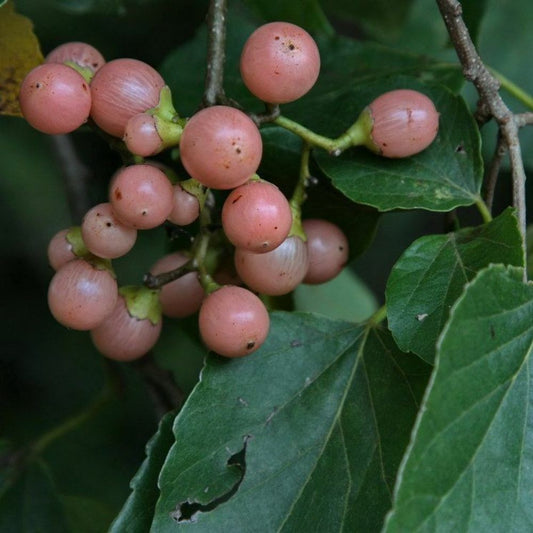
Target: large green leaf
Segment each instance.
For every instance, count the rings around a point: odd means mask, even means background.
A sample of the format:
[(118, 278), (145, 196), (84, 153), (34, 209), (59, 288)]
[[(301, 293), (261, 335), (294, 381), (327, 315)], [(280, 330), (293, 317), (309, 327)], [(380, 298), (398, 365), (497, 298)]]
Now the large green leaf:
[(477, 227), (464, 229), (444, 235), (425, 236), (417, 240), (404, 252), (391, 271), (386, 290), (388, 324), (400, 349), (415, 352), (429, 362), (433, 362), (437, 339), (449, 315), (449, 309), (462, 292), (464, 286), (478, 271), (492, 263), (500, 263), (523, 267), (523, 254), (517, 218), (513, 210), (509, 208), (501, 215), (490, 223)]
[(417, 421), (410, 446), (398, 475), (394, 496), (394, 505), (385, 527), (386, 533), (399, 532), (459, 531), (526, 532), (533, 529), (533, 507), (530, 502), (533, 489), (533, 454), (531, 370), (530, 358), (533, 348), (533, 285), (521, 282), (522, 270), (497, 265), (482, 271), (469, 285), (452, 310), (451, 316), (439, 342), (435, 370)]
[(373, 206), (383, 211), (401, 208), (421, 208), (437, 211), (446, 211), (462, 205), (472, 205), (479, 197), (483, 167), (480, 151), (480, 142), (478, 129), (463, 100), (440, 86), (424, 86), (412, 79), (396, 77), (345, 89), (339, 89), (338, 98), (341, 105), (331, 98), (321, 100), (321, 111), (328, 116), (329, 124), (337, 123), (335, 130), (339, 133), (348, 128), (366, 105), (383, 92), (401, 87), (419, 90), (431, 98), (440, 114), (439, 133), (430, 147), (415, 156), (399, 160), (392, 160), (375, 155), (364, 149), (350, 149), (336, 159), (323, 152), (316, 152), (316, 158), (323, 172), (331, 178), (334, 185), (353, 201)]
[(199, 531), (292, 531), (329, 530), (378, 531), (391, 504), (391, 488), (428, 375), (428, 366), (416, 357), (399, 352), (387, 331), (362, 327), (317, 316), (277, 312), (272, 314), (272, 328), (266, 343), (252, 356), (236, 360), (226, 360), (214, 356), (209, 358), (200, 381), (175, 421), (174, 430), (176, 441), (168, 455), (159, 480), (161, 492), (152, 529), (161, 533), (189, 527)]
[(161, 420), (157, 432), (148, 443), (146, 449), (147, 456), (131, 483), (132, 492), (121, 511), (110, 528), (110, 533), (143, 533), (149, 530), (152, 521), (155, 505), (159, 496), (159, 491), (157, 485), (158, 476), (169, 449), (173, 442), (172, 425), (175, 415), (174, 413), (167, 413)]
[(14, 479), (10, 486), (4, 487), (0, 494), (0, 531), (12, 533), (64, 533), (68, 532), (64, 510), (47, 466), (42, 461), (32, 461), (28, 466), (19, 465), (22, 469)]

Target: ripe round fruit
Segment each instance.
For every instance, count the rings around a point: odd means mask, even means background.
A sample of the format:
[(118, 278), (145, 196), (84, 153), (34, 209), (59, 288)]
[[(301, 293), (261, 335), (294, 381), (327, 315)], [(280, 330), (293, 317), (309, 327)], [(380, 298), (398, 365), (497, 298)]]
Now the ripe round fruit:
[(81, 42), (67, 42), (53, 49), (45, 58), (45, 63), (60, 63), (71, 62), (94, 73), (98, 70), (105, 64), (105, 60), (101, 53), (95, 48), (87, 43)]
[(439, 123), (439, 115), (432, 101), (425, 95), (417, 91), (406, 89), (401, 89), (384, 93), (373, 101), (368, 107), (373, 123), (371, 137), (377, 152), (384, 157), (395, 158), (407, 157), (420, 152), (429, 146), (437, 135)]
[(348, 259), (349, 248), (347, 238), (340, 228), (334, 224), (328, 221), (320, 219), (306, 219), (301, 223), (306, 234), (307, 238), (306, 242), (309, 256), (309, 266), (303, 282), (309, 284), (316, 284), (323, 283), (332, 279), (337, 276), (344, 267)]
[(73, 250), (71, 243), (67, 240), (67, 236), (70, 230), (69, 228), (58, 231), (52, 238), (49, 243), (47, 251), (48, 259), (50, 266), (57, 271), (61, 266), (77, 257)]
[(235, 265), (238, 275), (249, 288), (260, 293), (268, 295), (281, 295), (289, 293), (301, 283), (308, 269), (309, 260), (306, 243), (296, 235), (286, 238), (281, 245), (269, 252), (259, 254), (238, 248), (235, 251)]
[[(204, 297), (204, 291), (198, 279), (197, 272), (190, 272), (163, 286), (159, 295), (163, 314), (171, 318), (182, 318), (194, 314), (200, 307)], [(179, 251), (163, 256), (151, 267), (150, 272), (154, 275), (156, 275), (173, 270), (185, 264), (190, 258), (184, 253)]]
[(243, 184), (257, 171), (262, 155), (262, 141), (258, 128), (250, 118), (240, 110), (226, 106), (213, 106), (201, 110), (188, 121), (184, 129), (180, 142), (180, 153), (183, 164), (190, 175), (198, 181), (207, 187), (218, 189), (231, 189)]
[(202, 339), (210, 350), (227, 357), (241, 357), (252, 353), (262, 345), (268, 334), (270, 323), (268, 312), (259, 298), (246, 289), (230, 285), (226, 285), (208, 295), (203, 302), (199, 315), (199, 328)]
[(106, 202), (97, 205), (90, 209), (85, 215), (82, 222), (81, 229), (82, 237), (85, 244), (90, 252), (102, 258), (112, 259), (120, 257), (129, 252), (136, 242), (137, 234), (137, 230), (122, 223), (117, 219), (110, 203)]
[(55, 319), (65, 326), (79, 330), (89, 330), (96, 327), (111, 314), (116, 303), (118, 293), (118, 289), (116, 281), (108, 270), (97, 268), (82, 259), (75, 259), (63, 265), (55, 274), (50, 283), (48, 291), (48, 302), (50, 310)]
[(75, 130), (87, 121), (91, 107), (91, 94), (89, 86), (81, 75), (73, 69), (65, 65), (57, 63), (44, 63), (31, 70), (23, 81), (20, 88), (19, 99), (22, 114), (30, 125), (41, 132), (49, 134), (65, 134)]
[(155, 119), (153, 116), (145, 113), (140, 113), (130, 118), (126, 125), (123, 139), (129, 151), (133, 154), (146, 157), (159, 153), (163, 147), (163, 142), (157, 130)]
[(122, 223), (133, 228), (142, 229), (149, 229), (161, 225), (166, 220), (173, 208), (173, 187), (166, 175), (153, 165), (145, 164), (139, 164), (122, 168), (114, 176), (110, 185), (110, 200), (115, 214)]
[(267, 252), (279, 246), (288, 236), (292, 222), (292, 215), (289, 203), (283, 193), (273, 184), (263, 181), (251, 181), (233, 190), (224, 203), (222, 211), (222, 224), (227, 237), (236, 247), (259, 253)]
[(132, 117), (156, 106), (159, 102), (160, 92), (165, 83), (159, 73), (149, 65), (136, 59), (122, 58), (108, 62), (97, 71), (91, 82), (92, 105), (91, 116), (97, 125), (106, 132), (122, 139), (128, 120)]
[(111, 314), (98, 326), (91, 330), (91, 338), (98, 351), (108, 358), (119, 361), (131, 361), (139, 358), (146, 354), (156, 343), (160, 335), (162, 327), (162, 319), (155, 325), (148, 319), (139, 319), (131, 315), (128, 310), (123, 296), (119, 295), (115, 306)]
[(312, 88), (318, 77), (320, 68), (320, 55), (316, 44), (312, 37), (303, 29), (293, 24), (285, 22), (272, 22), (259, 27), (248, 39), (244, 46), (240, 61), (240, 68), (242, 79), (249, 90), (260, 99), (271, 104), (279, 104), (293, 101), (304, 95)]
[(182, 226), (190, 224), (196, 220), (200, 213), (200, 205), (197, 197), (187, 191), (177, 182), (173, 187), (174, 192), (173, 197), (173, 208), (168, 218), (169, 221), (177, 225)]

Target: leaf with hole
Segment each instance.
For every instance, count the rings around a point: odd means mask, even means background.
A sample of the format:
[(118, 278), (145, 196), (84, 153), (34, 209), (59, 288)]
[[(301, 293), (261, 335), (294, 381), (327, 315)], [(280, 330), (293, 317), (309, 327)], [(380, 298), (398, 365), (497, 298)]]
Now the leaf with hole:
[(159, 480), (161, 492), (151, 529), (159, 532), (174, 531), (182, 526), (201, 531), (288, 531), (330, 530), (366, 531), (379, 529), (391, 502), (391, 489), (428, 376), (429, 366), (416, 357), (399, 352), (387, 331), (362, 327), (313, 315), (276, 312), (272, 314), (272, 327), (268, 340), (257, 352), (246, 358), (229, 361), (215, 356), (208, 358), (199, 383), (176, 419), (174, 427), (175, 441), (164, 464)]

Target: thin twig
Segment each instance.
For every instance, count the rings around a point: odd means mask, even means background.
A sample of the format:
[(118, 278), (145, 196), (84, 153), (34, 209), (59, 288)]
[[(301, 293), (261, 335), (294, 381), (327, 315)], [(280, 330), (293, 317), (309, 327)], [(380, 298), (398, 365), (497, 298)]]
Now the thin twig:
[[(480, 126), (492, 117), (498, 124), (501, 136), (509, 152), (513, 189), (513, 204), (517, 211), (525, 255), (525, 244), (526, 222), (525, 182), (526, 178), (518, 135), (518, 124), (515, 116), (503, 101), (499, 93), (500, 84), (482, 61), (477, 51), (462, 17), (462, 6), (457, 0), (437, 0), (438, 6), (463, 69), (463, 74), (465, 78), (473, 83), (480, 97), (477, 108), (476, 117)], [(524, 280), (526, 275), (524, 271)]]
[(203, 103), (205, 107), (225, 102), (225, 95), (223, 85), (225, 57), (226, 22), (227, 0), (211, 0), (207, 17), (208, 35), (208, 42), (207, 65)]
[(495, 190), (500, 169), (504, 157), (507, 152), (507, 148), (502, 136), (498, 134), (497, 144), (485, 178), (484, 197), (485, 202), (489, 211), (492, 211)]
[(52, 135), (50, 137), (54, 150), (62, 171), (68, 206), (70, 211), (71, 219), (74, 224), (79, 224), (85, 214), (91, 206), (89, 202), (88, 186), (91, 176), (91, 172), (87, 166), (81, 161), (77, 154), (72, 138), (68, 135)]

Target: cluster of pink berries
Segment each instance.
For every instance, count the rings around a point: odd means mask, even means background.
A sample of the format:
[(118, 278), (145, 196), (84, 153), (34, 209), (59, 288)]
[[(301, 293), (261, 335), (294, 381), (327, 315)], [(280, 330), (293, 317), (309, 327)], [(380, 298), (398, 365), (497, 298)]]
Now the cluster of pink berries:
[[(218, 105), (203, 109), (187, 120), (182, 120), (173, 108), (168, 87), (153, 67), (133, 59), (118, 59), (107, 63), (97, 50), (83, 43), (66, 43), (47, 56), (46, 62), (30, 72), (20, 88), (20, 104), (24, 117), (34, 127), (48, 134), (69, 133), (89, 120), (106, 133), (123, 140), (130, 153), (147, 158), (168, 147), (179, 145), (181, 162), (192, 179), (173, 184), (159, 164), (146, 161), (121, 168), (111, 179), (108, 201), (88, 210), (80, 227), (64, 230), (55, 235), (48, 248), (49, 261), (56, 271), (49, 288), (49, 306), (54, 317), (67, 327), (90, 331), (94, 343), (106, 357), (129, 361), (145, 354), (156, 342), (161, 330), (161, 314), (179, 319), (199, 311), (199, 331), (207, 347), (223, 356), (238, 357), (254, 352), (266, 339), (269, 328), (269, 315), (262, 301), (255, 293), (274, 296), (289, 293), (300, 283), (324, 283), (337, 275), (348, 260), (348, 242), (342, 231), (331, 222), (315, 219), (300, 221), (300, 206), (289, 201), (275, 185), (259, 178), (256, 173), (262, 157), (262, 140), (257, 126), (249, 116), (234, 107)], [(234, 248), (235, 281), (222, 286), (215, 283), (217, 271), (208, 273), (196, 248), (167, 255), (154, 264), (150, 273), (155, 276), (188, 266), (181, 276), (156, 290), (143, 286), (118, 288), (110, 260), (124, 255), (134, 246), (138, 230), (154, 228), (168, 221), (183, 226), (195, 221), (205, 207), (208, 188), (228, 191), (220, 214), (223, 233)], [(243, 82), (254, 95), (272, 105), (290, 102), (308, 93), (319, 76), (320, 60), (318, 48), (309, 34), (295, 25), (280, 22), (263, 25), (250, 36), (243, 49), (240, 66)], [(366, 141), (360, 143), (387, 157), (403, 157), (421, 151), (433, 141), (438, 127), (438, 114), (427, 96), (409, 89), (383, 94), (366, 108), (363, 122), (370, 124)]]

